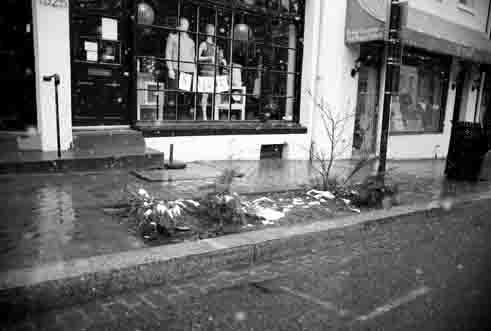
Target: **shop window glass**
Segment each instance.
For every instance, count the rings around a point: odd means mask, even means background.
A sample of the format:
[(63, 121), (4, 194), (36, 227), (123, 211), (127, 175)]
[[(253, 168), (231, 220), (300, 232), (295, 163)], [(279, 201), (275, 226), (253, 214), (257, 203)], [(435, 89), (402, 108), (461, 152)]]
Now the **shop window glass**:
[(76, 33), (78, 37), (73, 39), (72, 44), (73, 58), (75, 62), (85, 62), (105, 64), (121, 64), (121, 43), (119, 40), (119, 24), (118, 20), (94, 15), (95, 16), (75, 17), (72, 20), (72, 33)]
[[(141, 15), (135, 30), (136, 42), (135, 59), (138, 83), (138, 112), (153, 107), (155, 111), (146, 111), (149, 115), (138, 115), (137, 119), (164, 120), (215, 120), (219, 121), (256, 120), (266, 118), (290, 121), (298, 104), (295, 95), (299, 88), (299, 58), (301, 54), (300, 37), (302, 30), (300, 15), (304, 3), (293, 0), (263, 1), (240, 1), (232, 6), (218, 7), (207, 1), (177, 1), (150, 1), (140, 2), (137, 9)], [(145, 9), (138, 8), (143, 2)]]
[(391, 107), (391, 120), (390, 131), (393, 133), (416, 132), (440, 132), (442, 129), (442, 122), (445, 108), (446, 96), (448, 88), (450, 67), (450, 57), (438, 56), (418, 51), (411, 49), (407, 49), (403, 57), (403, 65), (401, 66), (399, 90), (399, 97), (393, 99)]

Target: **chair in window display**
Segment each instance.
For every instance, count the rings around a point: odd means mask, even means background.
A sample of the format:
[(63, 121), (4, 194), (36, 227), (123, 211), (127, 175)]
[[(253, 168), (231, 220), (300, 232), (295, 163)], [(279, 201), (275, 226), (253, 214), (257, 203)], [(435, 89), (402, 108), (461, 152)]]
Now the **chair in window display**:
[(246, 88), (243, 84), (242, 79), (242, 72), (241, 74), (242, 67), (240, 64), (232, 63), (232, 68), (231, 82), (228, 83), (231, 85), (231, 99), (226, 95), (220, 95), (215, 105), (214, 116), (215, 120), (218, 120), (220, 115), (220, 111), (227, 111), (230, 109), (231, 113), (237, 111), (240, 113), (240, 120), (245, 120), (246, 96)]
[(138, 120), (158, 120), (163, 118), (164, 96), (165, 98), (164, 90), (165, 84), (157, 79), (159, 70), (156, 70), (156, 66), (155, 61), (151, 58), (143, 58), (138, 60), (138, 76), (137, 80), (138, 98)]

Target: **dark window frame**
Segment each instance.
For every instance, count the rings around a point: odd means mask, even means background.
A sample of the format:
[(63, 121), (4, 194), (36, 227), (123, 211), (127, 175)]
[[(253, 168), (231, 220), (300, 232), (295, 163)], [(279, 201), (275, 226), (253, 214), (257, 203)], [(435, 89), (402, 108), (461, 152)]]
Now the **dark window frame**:
[[(295, 71), (272, 70), (271, 68), (262, 68), (263, 81), (265, 74), (293, 75), (294, 89), (292, 95), (272, 95), (286, 104), (288, 99), (293, 99), (293, 119), (289, 122), (298, 123), (300, 116), (301, 75), (302, 69), (304, 23), (303, 18), (305, 5), (303, 0), (298, 1), (290, 0), (290, 8), (293, 2), (300, 2), (299, 12), (279, 13), (273, 10), (260, 10), (256, 7), (245, 5), (238, 1), (187, 0), (176, 0), (178, 12), (177, 22), (181, 16), (182, 7), (188, 5), (195, 6), (197, 11), (195, 16), (194, 31), (189, 31), (195, 42), (195, 59), (192, 63), (198, 66), (198, 50), (200, 37), (207, 35), (200, 31), (199, 11), (203, 8), (212, 9), (215, 13), (214, 29), (218, 32), (218, 11), (225, 11), (233, 18), (230, 27), (234, 26), (234, 18), (239, 14), (268, 18), (270, 22), (276, 19), (294, 23), (297, 28), (296, 32), (297, 36), (295, 51)], [(137, 65), (138, 59), (149, 58), (165, 63), (165, 56), (159, 57), (140, 54), (138, 46), (138, 29), (144, 28), (161, 29), (176, 32), (176, 28), (165, 25), (146, 25), (138, 23), (135, 17), (133, 27), (133, 42), (132, 67), (134, 80), (136, 81), (138, 73)], [(194, 122), (198, 123), (202, 122), (207, 123), (210, 121), (196, 120), (199, 106), (198, 99), (201, 92), (193, 91), (188, 93), (193, 96), (195, 107)], [(229, 91), (224, 94), (228, 97), (229, 107), (226, 124), (244, 122), (231, 120), (232, 88), (230, 83)], [(136, 115), (138, 111), (138, 92), (146, 89), (138, 88), (136, 83), (132, 91), (133, 97), (133, 108)], [(230, 34), (224, 37), (217, 34), (216, 38), (226, 42), (231, 49), (235, 41), (232, 27)], [(272, 43), (256, 43), (257, 47), (264, 46), (288, 51), (292, 48)], [(177, 110), (178, 105), (176, 101), (176, 113), (175, 120), (163, 119), (157, 119), (166, 123), (183, 122), (178, 119)], [(233, 64), (226, 62), (229, 70), (229, 80), (233, 79)], [(245, 72), (253, 69), (257, 71), (257, 67), (246, 67), (240, 68)], [(138, 0), (133, 7), (133, 13), (137, 13)], [(259, 112), (262, 112), (263, 101), (258, 103)], [(253, 95), (247, 92), (239, 95), (246, 97)], [(285, 115), (286, 108), (280, 110), (280, 114)], [(214, 82), (216, 87), (216, 69), (215, 71)], [(216, 68), (218, 64), (209, 64)], [(159, 110), (157, 104), (156, 109), (157, 115)], [(147, 4), (153, 0), (146, 0)], [(230, 56), (225, 55), (228, 61)], [(215, 107), (212, 103), (212, 112)], [(211, 102), (216, 102), (214, 97)], [(216, 120), (212, 122), (222, 122)], [(165, 91), (173, 92), (166, 89)]]
[[(412, 65), (416, 63), (415, 57), (429, 58), (433, 61), (437, 60), (441, 65), (446, 67), (447, 70), (443, 79), (444, 85), (442, 89), (441, 101), (441, 108), (438, 121), (438, 127), (433, 130), (426, 129), (420, 130), (394, 131), (390, 129), (389, 136), (411, 135), (442, 134), (444, 131), (444, 122), (447, 109), (447, 101), (450, 84), (450, 80), (452, 57), (448, 55), (438, 54), (414, 47), (405, 46), (403, 49), (402, 60), (402, 65)], [(413, 56), (413, 59), (410, 57)]]

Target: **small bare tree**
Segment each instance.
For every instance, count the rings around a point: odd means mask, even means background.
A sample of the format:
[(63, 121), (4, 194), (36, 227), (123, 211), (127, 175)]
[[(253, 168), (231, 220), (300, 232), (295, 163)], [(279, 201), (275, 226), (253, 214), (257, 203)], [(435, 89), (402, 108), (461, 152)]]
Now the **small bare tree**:
[[(347, 113), (340, 112), (336, 113), (332, 107), (323, 97), (315, 98), (311, 91), (307, 91), (308, 95), (313, 98), (315, 108), (320, 117), (321, 123), (327, 138), (328, 148), (322, 148), (314, 143), (311, 144), (310, 151), (310, 158), (312, 162), (312, 167), (321, 179), (319, 185), (322, 190), (328, 190), (331, 184), (339, 184), (333, 183), (332, 170), (335, 163), (349, 148), (352, 148), (352, 139), (347, 139), (346, 134), (346, 128), (348, 124), (355, 116), (355, 112), (351, 111)], [(369, 154), (363, 151), (361, 157), (348, 174), (342, 183), (339, 183), (344, 185), (350, 179), (370, 161)]]

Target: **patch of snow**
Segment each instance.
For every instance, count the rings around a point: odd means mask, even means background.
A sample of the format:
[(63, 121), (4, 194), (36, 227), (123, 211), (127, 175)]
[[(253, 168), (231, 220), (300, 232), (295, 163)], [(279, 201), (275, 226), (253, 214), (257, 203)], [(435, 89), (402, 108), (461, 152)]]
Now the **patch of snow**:
[(284, 217), (285, 215), (283, 212), (277, 211), (273, 209), (269, 208), (258, 208), (257, 212), (256, 210), (256, 215), (259, 217), (263, 218), (267, 221), (275, 221), (280, 219)]
[(264, 225), (273, 225), (274, 223), (274, 222), (267, 220), (263, 220), (262, 223)]
[(335, 198), (334, 194), (330, 193), (332, 192), (326, 191), (311, 190), (307, 192), (307, 195), (312, 196), (317, 199), (326, 198), (324, 199), (329, 199), (331, 200)]
[(141, 188), (138, 190), (138, 194), (144, 197), (149, 197), (149, 195), (147, 191), (145, 189)]
[(349, 205), (351, 202), (349, 199), (340, 199), (347, 205)]
[(304, 205), (305, 203), (302, 199), (296, 198), (294, 198), (292, 202), (294, 206), (295, 205)]
[(159, 203), (156, 208), (156, 211), (161, 214), (165, 213), (168, 209), (165, 205)]
[(200, 205), (200, 203), (196, 201), (192, 200), (187, 200), (185, 201), (191, 204), (195, 207), (201, 206)]
[(308, 203), (309, 206), (314, 206), (322, 204), (318, 201), (313, 201)]
[(357, 213), (361, 213), (361, 210), (360, 209), (351, 207), (350, 209), (349, 207), (350, 210)]
[(266, 197), (263, 197), (253, 200), (253, 203), (256, 204), (262, 202), (268, 202), (273, 203), (275, 202), (271, 199)]

